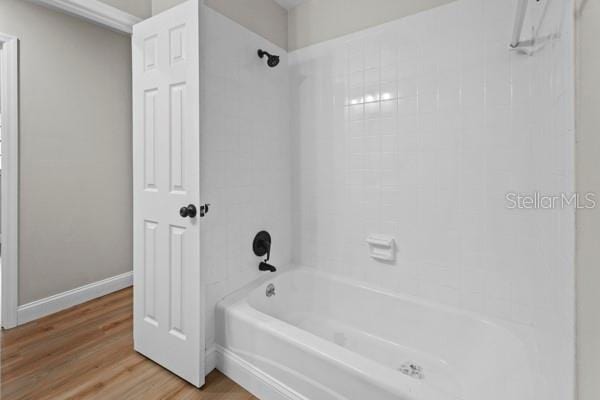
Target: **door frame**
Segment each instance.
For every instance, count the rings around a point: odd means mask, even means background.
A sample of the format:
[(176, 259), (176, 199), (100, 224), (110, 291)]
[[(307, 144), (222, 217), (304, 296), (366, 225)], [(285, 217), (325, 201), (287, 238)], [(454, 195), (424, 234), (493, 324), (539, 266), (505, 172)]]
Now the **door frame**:
[(0, 94), (3, 111), (2, 146), (2, 164), (0, 217), (2, 254), (1, 255), (1, 278), (2, 282), (1, 295), (2, 327), (8, 329), (18, 325), (17, 311), (18, 305), (18, 273), (19, 257), (18, 234), (19, 192), (19, 72), (18, 68), (19, 42), (17, 37), (0, 33), (0, 42), (2, 49), (0, 75)]

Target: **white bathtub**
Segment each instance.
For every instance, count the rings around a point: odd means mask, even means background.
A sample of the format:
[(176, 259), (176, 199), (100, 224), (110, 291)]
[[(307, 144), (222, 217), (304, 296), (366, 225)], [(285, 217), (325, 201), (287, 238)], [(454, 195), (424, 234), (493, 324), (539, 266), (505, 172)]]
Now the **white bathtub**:
[[(374, 400), (400, 399), (413, 400), (531, 400), (533, 381), (531, 364), (524, 345), (506, 329), (477, 315), (426, 302), (407, 296), (392, 294), (309, 268), (298, 268), (277, 275), (265, 276), (261, 281), (225, 299), (217, 307), (218, 364), (220, 368), (265, 400), (291, 398), (317, 400), (341, 399)], [(275, 285), (275, 295), (267, 298), (266, 291), (269, 284)], [(257, 383), (257, 378), (273, 387), (268, 390)]]

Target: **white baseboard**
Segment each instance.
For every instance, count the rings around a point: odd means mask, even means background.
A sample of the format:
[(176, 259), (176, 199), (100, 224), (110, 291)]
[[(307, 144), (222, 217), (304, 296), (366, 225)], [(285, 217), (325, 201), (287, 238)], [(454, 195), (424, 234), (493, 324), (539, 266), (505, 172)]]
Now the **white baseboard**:
[(216, 361), (217, 368), (224, 374), (254, 395), (262, 400), (309, 400), (284, 384), (263, 372), (250, 363), (244, 360), (229, 350), (219, 345), (215, 345)]
[(114, 292), (133, 285), (133, 271), (122, 274), (86, 285), (61, 293), (23, 305), (19, 306), (17, 310), (17, 323), (20, 325), (74, 306)]

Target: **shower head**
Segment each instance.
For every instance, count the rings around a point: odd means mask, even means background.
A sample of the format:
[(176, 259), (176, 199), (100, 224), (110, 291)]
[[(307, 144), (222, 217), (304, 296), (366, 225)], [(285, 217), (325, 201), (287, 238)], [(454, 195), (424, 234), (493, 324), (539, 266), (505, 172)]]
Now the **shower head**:
[(280, 58), (276, 55), (272, 55), (269, 53), (261, 49), (259, 49), (257, 53), (258, 53), (259, 58), (264, 58), (264, 56), (267, 56), (267, 65), (272, 68), (276, 67), (279, 63)]

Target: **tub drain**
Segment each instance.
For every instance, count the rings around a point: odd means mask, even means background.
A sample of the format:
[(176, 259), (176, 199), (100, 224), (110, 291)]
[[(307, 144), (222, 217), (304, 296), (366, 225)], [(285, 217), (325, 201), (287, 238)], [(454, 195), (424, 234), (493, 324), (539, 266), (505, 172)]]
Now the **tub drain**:
[(397, 370), (406, 375), (414, 379), (423, 380), (425, 377), (422, 367), (412, 362), (407, 362), (403, 364)]

